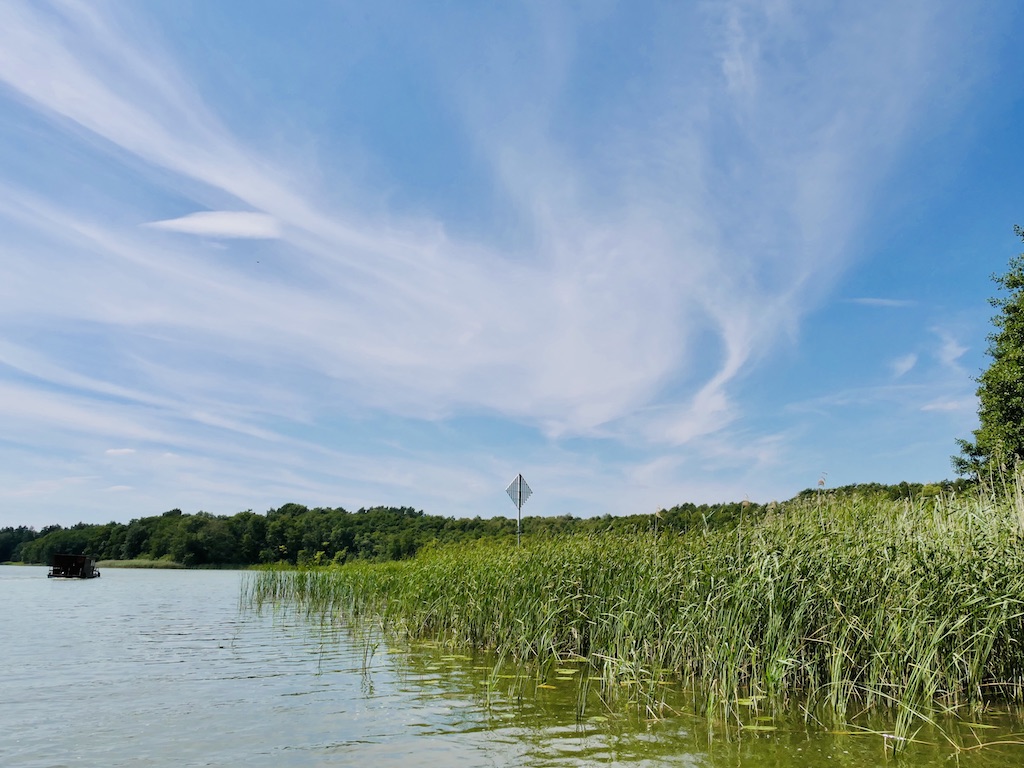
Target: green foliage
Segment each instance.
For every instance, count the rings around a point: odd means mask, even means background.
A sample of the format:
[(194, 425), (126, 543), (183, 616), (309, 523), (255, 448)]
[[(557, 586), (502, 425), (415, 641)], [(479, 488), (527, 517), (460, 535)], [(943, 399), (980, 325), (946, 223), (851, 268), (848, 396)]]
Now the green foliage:
[(0, 562), (20, 560), (21, 550), (23, 545), (35, 539), (39, 534), (30, 528), (23, 526), (17, 528), (7, 527), (0, 529)]
[[(37, 533), (28, 527), (0, 529), (0, 559), (47, 564), (55, 553), (84, 554), (100, 560), (171, 560), (190, 567), (284, 563), (294, 565), (342, 564), (353, 560), (390, 561), (411, 558), (427, 544), (462, 544), (480, 539), (513, 540), (517, 531), (515, 518), (457, 518), (427, 515), (410, 507), (374, 507), (351, 512), (344, 509), (286, 504), (263, 515), (248, 510), (229, 516), (215, 516), (204, 511), (189, 515), (176, 508), (159, 515), (131, 520), (127, 525), (113, 522), (101, 525), (48, 526)], [(523, 534), (538, 538), (550, 538), (566, 534), (646, 533), (730, 529), (745, 521), (758, 520), (777, 506), (743, 502), (711, 505), (682, 504), (650, 514), (580, 518), (569, 515), (522, 518)], [(830, 494), (878, 495), (891, 499), (910, 499), (965, 489), (969, 482), (961, 480), (925, 486), (905, 483), (896, 486), (860, 485), (830, 490)], [(797, 498), (815, 493), (808, 489)]]
[(376, 507), (351, 513), (341, 508), (310, 508), (290, 503), (261, 515), (248, 510), (231, 516), (215, 516), (205, 512), (187, 514), (178, 509), (122, 524), (91, 525), (82, 523), (66, 528), (51, 526), (38, 533), (28, 528), (0, 530), (0, 555), (30, 563), (49, 563), (54, 553), (85, 554), (100, 560), (171, 560), (190, 567), (271, 563), (303, 564), (340, 563), (354, 559), (378, 561), (409, 558), (430, 541), (454, 543), (485, 537), (515, 536), (515, 521), (499, 518), (456, 519), (430, 515), (408, 507)]
[(876, 498), (894, 501), (900, 500), (911, 501), (940, 496), (959, 495), (973, 491), (976, 484), (972, 479), (959, 478), (955, 480), (945, 480), (929, 484), (902, 482), (892, 485), (876, 483), (864, 483), (847, 485), (823, 490), (808, 488), (798, 493), (798, 498), (812, 498), (820, 494), (834, 498), (855, 497), (861, 499)]
[(1024, 477), (1011, 480), (1018, 494), (987, 496), (981, 488), (965, 495), (889, 500), (881, 493), (800, 498), (760, 515), (715, 528), (700, 526), (683, 533), (597, 532), (549, 537), (527, 535), (518, 549), (511, 540), (426, 548), (414, 559), (388, 563), (353, 563), (319, 570), (263, 571), (249, 582), (251, 600), (298, 605), (301, 611), (348, 620), (370, 618), (402, 637), (435, 639), (447, 645), (494, 649), (499, 657), (536, 661), (540, 667), (582, 655), (615, 691), (626, 685), (634, 701), (657, 707), (658, 681), (672, 677), (704, 696), (708, 711), (752, 697), (782, 704), (796, 696), (809, 713), (833, 712), (841, 721), (859, 711), (895, 709), (898, 736), (907, 737), (918, 714), (940, 707), (979, 707), (992, 700), (1024, 696)]
[[(990, 366), (978, 379), (979, 414), (980, 426), (973, 433), (974, 441), (958, 440), (961, 454), (952, 458), (953, 467), (958, 474), (977, 477), (1001, 467), (1012, 467), (1024, 458), (1024, 253), (1013, 258), (1006, 273), (992, 278), (1008, 295), (991, 298), (990, 302), (998, 311), (992, 321), (995, 329), (988, 337), (988, 354), (992, 359)], [(1016, 225), (1015, 233), (1024, 240), (1024, 229)]]

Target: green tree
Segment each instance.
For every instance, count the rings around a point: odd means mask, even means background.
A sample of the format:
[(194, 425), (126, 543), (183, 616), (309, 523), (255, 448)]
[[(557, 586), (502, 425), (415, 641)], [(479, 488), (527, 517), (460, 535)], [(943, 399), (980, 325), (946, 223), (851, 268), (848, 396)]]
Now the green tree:
[(23, 526), (17, 528), (7, 527), (0, 529), (0, 562), (15, 560), (20, 553), (19, 549), (23, 546), (34, 540), (38, 535), (33, 529)]
[[(987, 352), (992, 359), (990, 366), (978, 379), (979, 416), (980, 426), (973, 432), (974, 440), (957, 440), (962, 454), (951, 459), (957, 474), (975, 476), (1003, 465), (1011, 466), (1024, 458), (1024, 253), (1011, 259), (1007, 273), (992, 278), (1008, 295), (991, 298), (990, 303), (998, 310), (993, 319), (994, 330), (988, 337), (989, 344)], [(1024, 240), (1024, 229), (1015, 225), (1015, 233)]]

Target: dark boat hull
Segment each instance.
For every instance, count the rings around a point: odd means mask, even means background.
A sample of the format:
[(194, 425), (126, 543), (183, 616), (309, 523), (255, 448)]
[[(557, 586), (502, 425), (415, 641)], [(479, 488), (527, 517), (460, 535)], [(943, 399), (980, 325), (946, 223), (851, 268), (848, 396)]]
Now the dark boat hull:
[(95, 559), (82, 555), (54, 554), (48, 578), (73, 579), (88, 579), (100, 577), (100, 572), (95, 566)]

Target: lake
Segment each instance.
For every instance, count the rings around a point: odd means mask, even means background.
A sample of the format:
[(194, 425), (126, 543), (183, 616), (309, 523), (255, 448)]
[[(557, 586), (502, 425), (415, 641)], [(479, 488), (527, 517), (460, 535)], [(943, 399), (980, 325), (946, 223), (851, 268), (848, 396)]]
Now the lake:
[[(873, 766), (886, 762), (886, 740), (877, 733), (834, 733), (801, 717), (751, 713), (731, 723), (711, 724), (681, 707), (674, 717), (647, 720), (634, 708), (604, 709), (594, 693), (581, 699), (579, 690), (587, 670), (569, 668), (543, 685), (493, 666), (491, 658), (425, 645), (388, 644), (378, 635), (359, 635), (344, 628), (327, 628), (292, 612), (251, 610), (240, 601), (247, 573), (232, 571), (163, 571), (104, 569), (102, 578), (85, 581), (49, 580), (43, 567), (0, 566), (0, 691), (0, 766), (24, 768), (70, 766), (572, 766), (773, 766), (795, 768), (818, 766)], [(975, 726), (962, 726), (953, 733), (961, 744), (1009, 739), (1021, 728), (1018, 714), (996, 709)], [(922, 732), (897, 763), (915, 767), (952, 765), (953, 750), (934, 729)], [(1024, 746), (1013, 744), (960, 753), (958, 765), (997, 768), (1024, 765)]]

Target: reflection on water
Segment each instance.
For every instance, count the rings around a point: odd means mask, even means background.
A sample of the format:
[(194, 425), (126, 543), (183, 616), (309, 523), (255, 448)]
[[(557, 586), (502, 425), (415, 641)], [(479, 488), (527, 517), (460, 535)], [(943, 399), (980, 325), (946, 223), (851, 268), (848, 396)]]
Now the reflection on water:
[[(540, 676), (493, 664), (487, 657), (458, 654), (427, 644), (391, 648), (379, 638), (323, 626), (286, 612), (253, 612), (239, 606), (243, 573), (211, 571), (146, 571), (105, 569), (102, 579), (82, 582), (47, 581), (45, 568), (0, 566), (0, 667), (4, 704), (0, 709), (0, 765), (32, 767), (82, 765), (125, 766), (235, 765), (266, 766), (587, 766), (874, 766), (886, 761), (884, 740), (878, 735), (839, 735), (808, 725), (798, 712), (784, 716), (751, 709), (731, 723), (710, 723), (688, 711), (683, 698), (668, 701), (680, 713), (664, 719), (644, 719), (636, 707), (603, 705), (601, 684), (584, 665), (567, 663)], [(899, 763), (911, 766), (949, 766), (952, 752), (937, 733), (923, 733)], [(998, 768), (1024, 764), (1024, 747), (1012, 745), (961, 754), (959, 765)], [(994, 714), (973, 729), (984, 741), (997, 740), (1019, 727), (1008, 714)], [(969, 744), (972, 727), (957, 737)]]
[[(409, 697), (434, 707), (432, 719), (421, 724), (426, 734), (462, 734), (478, 729), (487, 731), (492, 744), (503, 744), (517, 756), (508, 764), (546, 766), (611, 765), (646, 766), (689, 765), (714, 766), (874, 766), (892, 759), (891, 746), (880, 733), (892, 726), (879, 719), (859, 723), (864, 730), (837, 729), (810, 720), (798, 706), (786, 713), (769, 713), (752, 702), (727, 722), (711, 722), (693, 711), (693, 701), (680, 690), (666, 689), (667, 716), (645, 719), (636, 706), (630, 706), (628, 689), (607, 706), (608, 693), (586, 664), (564, 663), (562, 667), (541, 672), (497, 667), (485, 656), (454, 655), (434, 645), (417, 643), (383, 661), (371, 660), (366, 673), (372, 678), (378, 669), (394, 674)], [(942, 732), (922, 730), (899, 760), (903, 766), (948, 766), (954, 753)], [(1016, 722), (1008, 713), (989, 712), (985, 723), (957, 729), (952, 723), (943, 723), (944, 730), (961, 744), (972, 744), (972, 732), (987, 742), (1011, 735)], [(960, 753), (960, 766), (1019, 766), (1024, 758), (1024, 746), (1010, 745)]]

